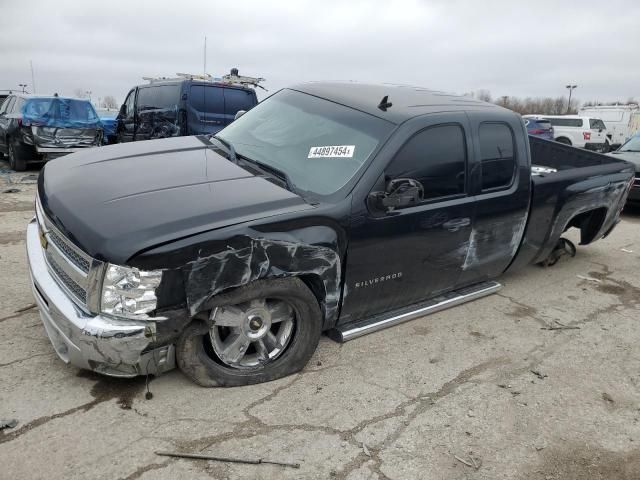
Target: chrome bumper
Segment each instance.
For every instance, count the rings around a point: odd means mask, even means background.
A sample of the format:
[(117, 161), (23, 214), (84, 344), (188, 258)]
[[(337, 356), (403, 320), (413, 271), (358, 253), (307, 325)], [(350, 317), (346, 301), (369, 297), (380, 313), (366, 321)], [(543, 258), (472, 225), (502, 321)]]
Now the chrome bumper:
[(47, 334), (58, 356), (64, 361), (80, 368), (92, 370), (109, 376), (126, 377), (148, 374), (158, 375), (175, 367), (175, 353), (173, 344), (146, 351), (156, 334), (156, 323), (151, 321), (118, 320), (100, 315), (93, 315), (80, 308), (67, 296), (49, 272), (40, 242), (37, 224), (34, 218), (27, 227), (27, 251), (32, 290)]

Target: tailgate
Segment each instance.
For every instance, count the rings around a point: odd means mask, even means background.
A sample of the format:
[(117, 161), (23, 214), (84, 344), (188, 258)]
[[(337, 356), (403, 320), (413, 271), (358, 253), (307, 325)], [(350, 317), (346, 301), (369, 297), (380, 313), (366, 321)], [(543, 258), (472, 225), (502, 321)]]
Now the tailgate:
[(101, 141), (102, 134), (102, 130), (96, 127), (88, 128), (71, 128), (48, 126), (32, 126), (31, 131), (36, 149), (62, 148), (66, 149), (75, 148), (84, 148), (99, 145)]

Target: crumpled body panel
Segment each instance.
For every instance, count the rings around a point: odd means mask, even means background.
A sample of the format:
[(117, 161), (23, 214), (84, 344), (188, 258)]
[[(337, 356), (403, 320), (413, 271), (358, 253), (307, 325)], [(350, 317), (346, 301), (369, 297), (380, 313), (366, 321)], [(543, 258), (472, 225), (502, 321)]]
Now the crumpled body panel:
[(79, 148), (100, 145), (102, 134), (101, 129), (97, 127), (83, 128), (70, 128), (47, 126), (32, 126), (31, 128), (34, 145), (40, 148)]
[(187, 295), (187, 304), (192, 315), (201, 310), (205, 303), (215, 295), (225, 290), (247, 284), (258, 279), (276, 277), (313, 275), (321, 280), (324, 291), (324, 300), (321, 305), (326, 320), (333, 320), (337, 317), (340, 295), (341, 264), (339, 256), (336, 251), (328, 247), (273, 239), (239, 236), (231, 239), (226, 250), (204, 257), (199, 258), (188, 265), (185, 284)]

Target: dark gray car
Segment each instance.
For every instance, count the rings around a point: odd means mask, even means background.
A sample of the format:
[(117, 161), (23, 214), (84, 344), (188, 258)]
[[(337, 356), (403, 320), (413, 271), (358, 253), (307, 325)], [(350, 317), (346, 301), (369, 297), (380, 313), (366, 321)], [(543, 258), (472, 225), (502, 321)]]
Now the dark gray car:
[(633, 186), (627, 198), (628, 203), (640, 205), (640, 132), (638, 132), (617, 150), (608, 155), (625, 160), (631, 163), (635, 166), (635, 178)]

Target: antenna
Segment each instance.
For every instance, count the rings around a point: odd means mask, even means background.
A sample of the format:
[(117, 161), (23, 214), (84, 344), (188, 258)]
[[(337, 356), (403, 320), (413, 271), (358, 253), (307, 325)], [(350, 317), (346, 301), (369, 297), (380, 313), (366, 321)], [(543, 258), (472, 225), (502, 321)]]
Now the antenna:
[(207, 38), (205, 35), (204, 40), (204, 51), (203, 70), (203, 77), (205, 77), (207, 76), (206, 71), (206, 63), (207, 59), (206, 54), (207, 42)]
[(383, 111), (385, 111), (394, 104), (388, 101), (388, 95), (385, 95), (380, 102), (378, 106), (379, 109)]

